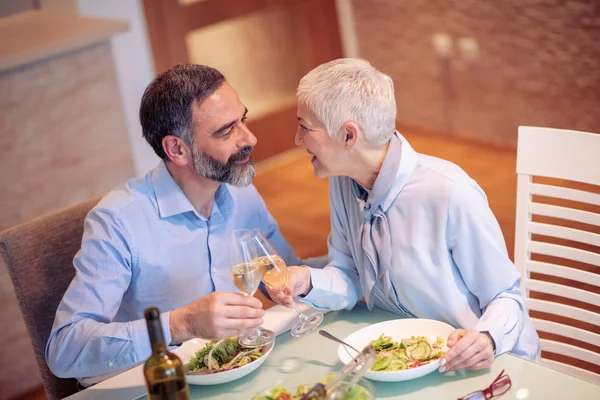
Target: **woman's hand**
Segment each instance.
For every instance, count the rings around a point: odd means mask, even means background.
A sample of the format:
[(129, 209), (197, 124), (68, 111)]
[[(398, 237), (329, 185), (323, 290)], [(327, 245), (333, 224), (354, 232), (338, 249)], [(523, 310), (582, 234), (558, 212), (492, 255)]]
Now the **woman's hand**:
[(447, 340), (447, 344), (450, 349), (442, 358), (441, 363), (440, 372), (450, 371), (464, 368), (472, 370), (476, 370), (488, 368), (492, 365), (494, 358), (494, 343), (492, 337), (486, 332), (481, 332), (472, 329), (468, 330), (458, 329), (451, 333)]
[(267, 290), (271, 298), (275, 302), (290, 308), (294, 308), (294, 297), (308, 294), (312, 288), (310, 268), (305, 266), (293, 266), (287, 268), (287, 284), (285, 288), (279, 290), (272, 288), (267, 285)]

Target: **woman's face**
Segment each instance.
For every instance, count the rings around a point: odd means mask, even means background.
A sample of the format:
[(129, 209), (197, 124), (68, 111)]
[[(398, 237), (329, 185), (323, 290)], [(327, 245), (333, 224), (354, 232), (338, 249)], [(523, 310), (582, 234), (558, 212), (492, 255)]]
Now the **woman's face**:
[(340, 139), (330, 137), (325, 127), (306, 106), (306, 105), (299, 101), (297, 114), (298, 122), (298, 129), (295, 138), (296, 145), (305, 147), (306, 151), (312, 156), (311, 161), (314, 171), (316, 177), (321, 178), (344, 175), (345, 165), (346, 164), (344, 142)]

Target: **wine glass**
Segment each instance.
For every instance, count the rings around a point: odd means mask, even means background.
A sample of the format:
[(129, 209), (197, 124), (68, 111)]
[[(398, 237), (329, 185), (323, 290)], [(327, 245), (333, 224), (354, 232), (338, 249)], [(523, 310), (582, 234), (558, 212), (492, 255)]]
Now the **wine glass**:
[[(282, 290), (286, 287), (288, 282), (287, 267), (286, 263), (277, 253), (268, 241), (259, 230), (254, 230), (253, 239), (257, 245), (258, 257), (257, 262), (262, 272), (262, 281), (270, 288), (277, 290)], [(299, 322), (292, 328), (291, 332), (292, 336), (297, 337), (309, 333), (319, 326), (323, 320), (324, 316), (322, 312), (316, 312), (306, 315), (299, 308), (294, 301), (294, 309), (297, 313), (299, 317)]]
[[(262, 276), (262, 270), (256, 261), (259, 256), (256, 243), (253, 239), (253, 231), (249, 230), (235, 230), (232, 234), (231, 258), (232, 264), (232, 276), (235, 286), (239, 289), (241, 293), (247, 296), (253, 296), (260, 284)], [(275, 332), (261, 328), (256, 328), (254, 332), (240, 336), (238, 340), (240, 345), (249, 348), (253, 348), (262, 347), (273, 342), (275, 336)]]

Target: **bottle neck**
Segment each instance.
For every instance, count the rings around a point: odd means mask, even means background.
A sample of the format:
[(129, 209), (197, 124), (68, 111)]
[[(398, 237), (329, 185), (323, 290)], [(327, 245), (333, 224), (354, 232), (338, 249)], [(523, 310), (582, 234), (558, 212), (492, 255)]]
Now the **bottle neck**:
[(162, 355), (167, 352), (167, 350), (163, 332), (162, 329), (160, 318), (157, 318), (152, 320), (147, 320), (148, 332), (153, 354), (156, 355)]
[(158, 355), (162, 356), (167, 353), (167, 349), (165, 344), (164, 342), (162, 343), (153, 343), (152, 346), (152, 351), (153, 355)]

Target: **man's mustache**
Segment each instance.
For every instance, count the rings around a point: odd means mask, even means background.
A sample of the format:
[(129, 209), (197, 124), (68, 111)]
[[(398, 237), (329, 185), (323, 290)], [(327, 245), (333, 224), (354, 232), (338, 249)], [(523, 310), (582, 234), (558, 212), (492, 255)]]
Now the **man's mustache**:
[(237, 153), (230, 157), (230, 162), (240, 161), (251, 155), (253, 151), (253, 147), (249, 146), (246, 146), (238, 151)]

